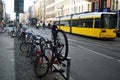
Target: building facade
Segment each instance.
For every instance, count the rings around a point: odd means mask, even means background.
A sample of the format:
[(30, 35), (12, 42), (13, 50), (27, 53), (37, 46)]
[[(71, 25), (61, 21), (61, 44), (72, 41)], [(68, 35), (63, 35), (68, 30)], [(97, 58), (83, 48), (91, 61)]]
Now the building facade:
[(55, 6), (55, 0), (46, 0), (46, 6), (45, 4), (46, 8), (46, 11), (45, 9), (46, 15), (45, 21), (50, 22), (48, 21), (53, 21), (56, 15)]
[(55, 17), (67, 15), (72, 14), (84, 12), (112, 12), (110, 11), (115, 12), (120, 10), (120, 0), (36, 0), (35, 4), (34, 5), (33, 14), (34, 12), (34, 17), (38, 18), (38, 20), (46, 22), (46, 21), (50, 21), (54, 20)]
[(92, 8), (91, 4), (93, 3), (91, 2), (89, 2), (85, 0), (37, 0), (35, 4), (35, 10), (34, 12), (36, 17), (40, 19), (39, 20), (46, 22), (47, 20), (47, 22), (49, 21), (53, 21), (55, 17), (67, 15), (76, 13), (85, 12), (91, 12)]
[(110, 12), (111, 11), (110, 9), (111, 5), (110, 7), (111, 4), (111, 1), (109, 0), (93, 0), (92, 3), (92, 12)]
[(120, 9), (120, 5), (118, 4), (120, 4), (120, 0), (111, 0), (111, 11), (116, 11)]

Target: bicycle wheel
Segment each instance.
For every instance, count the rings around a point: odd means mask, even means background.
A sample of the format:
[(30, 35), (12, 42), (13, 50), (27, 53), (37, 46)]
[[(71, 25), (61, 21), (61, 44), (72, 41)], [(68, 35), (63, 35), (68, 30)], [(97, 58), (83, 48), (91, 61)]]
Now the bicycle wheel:
[(29, 47), (29, 43), (25, 42), (23, 42), (19, 45), (21, 46), (19, 47), (21, 52), (27, 53), (25, 52), (27, 52)]
[(38, 56), (34, 62), (34, 70), (35, 74), (38, 78), (42, 78), (45, 77), (48, 72), (49, 68), (49, 62), (48, 58), (44, 55), (45, 56), (41, 55), (39, 58)]
[(42, 52), (43, 50), (46, 46), (46, 41), (42, 36), (40, 39), (40, 45)]
[(56, 39), (55, 43), (56, 41), (56, 47), (57, 51), (56, 49), (57, 54), (55, 55), (57, 55), (57, 59), (61, 61), (63, 61), (67, 59), (68, 53), (68, 42), (66, 34), (61, 30), (58, 30), (57, 32)]

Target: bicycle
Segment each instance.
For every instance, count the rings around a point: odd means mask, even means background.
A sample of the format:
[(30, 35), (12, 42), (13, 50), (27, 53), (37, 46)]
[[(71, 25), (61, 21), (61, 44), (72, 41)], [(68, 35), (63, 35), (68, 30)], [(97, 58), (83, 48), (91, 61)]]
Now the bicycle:
[(40, 38), (40, 44), (39, 45), (40, 47), (37, 51), (37, 57), (35, 61), (34, 62), (34, 71), (37, 77), (40, 78), (44, 78), (42, 77), (46, 76), (47, 72), (48, 74), (49, 66), (49, 61), (47, 57), (44, 53), (43, 50), (46, 46), (45, 44), (46, 42), (44, 38)]
[(26, 53), (30, 46), (30, 44), (32, 40), (32, 33), (28, 33), (26, 32), (25, 34), (21, 34), (21, 35), (23, 38), (22, 43), (21, 43), (19, 48), (21, 52)]
[(68, 55), (68, 42), (67, 37), (64, 31), (63, 31), (59, 29), (58, 29), (56, 25), (52, 26), (54, 27), (52, 30), (52, 35), (51, 35), (53, 46), (55, 47), (55, 51), (54, 49), (53, 51), (58, 54), (56, 54), (58, 60), (62, 61), (66, 60), (66, 59)]
[[(61, 64), (62, 62), (63, 61), (67, 59), (68, 53), (68, 42), (66, 34), (61, 30), (57, 29), (58, 30), (53, 31), (52, 36), (52, 40), (51, 41), (49, 40), (45, 41), (47, 40), (43, 39), (41, 41), (41, 51), (44, 55), (45, 57), (43, 58), (47, 58), (45, 59), (49, 61), (46, 61), (50, 63), (46, 65), (48, 65), (46, 70), (47, 70), (47, 71), (46, 71), (42, 70), (43, 73), (44, 71), (44, 75), (40, 73), (37, 73), (38, 70), (36, 70), (35, 74), (38, 76), (36, 77), (43, 78), (48, 72), (49, 69), (51, 72), (49, 73), (56, 72), (60, 72), (61, 73), (65, 71), (61, 69), (59, 70), (55, 70), (57, 69), (53, 70), (53, 66), (54, 68), (56, 67), (52, 64)], [(36, 65), (37, 61), (36, 59), (34, 66)], [(65, 43), (62, 42), (62, 40), (62, 39), (64, 39)], [(39, 70), (43, 69), (40, 67), (39, 67), (38, 66)], [(61, 39), (60, 33), (63, 37), (64, 38), (62, 38)], [(65, 49), (63, 52), (62, 50), (65, 48)], [(40, 57), (39, 55), (38, 59)], [(64, 63), (63, 65), (65, 66)], [(35, 66), (34, 69), (36, 68)]]

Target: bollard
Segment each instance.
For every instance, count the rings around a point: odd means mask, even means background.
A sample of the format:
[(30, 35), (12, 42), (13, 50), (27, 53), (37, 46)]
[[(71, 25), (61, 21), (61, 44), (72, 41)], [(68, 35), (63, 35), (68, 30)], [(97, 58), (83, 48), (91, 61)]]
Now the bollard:
[(71, 57), (67, 57), (67, 71), (66, 76), (67, 78), (65, 79), (70, 80), (70, 71), (71, 61)]

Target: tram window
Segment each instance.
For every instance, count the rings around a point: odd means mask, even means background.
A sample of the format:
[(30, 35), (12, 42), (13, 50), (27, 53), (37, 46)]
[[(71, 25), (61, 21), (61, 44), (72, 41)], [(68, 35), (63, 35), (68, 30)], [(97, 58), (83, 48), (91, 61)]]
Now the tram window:
[(78, 27), (78, 20), (73, 20), (72, 22), (72, 26)]
[(87, 27), (92, 28), (93, 26), (93, 19), (86, 19), (85, 22), (86, 22), (85, 27)]
[(85, 20), (81, 20), (83, 19), (79, 20), (78, 26), (81, 27), (85, 27), (86, 23), (85, 25)]
[(115, 14), (102, 14), (101, 19), (102, 28), (115, 28), (116, 27), (117, 17)]
[(60, 21), (60, 26), (64, 26), (64, 21)]
[(92, 28), (93, 26), (93, 19), (83, 19), (79, 20), (79, 26), (81, 27), (85, 27)]
[(94, 28), (100, 28), (100, 19), (98, 18), (95, 19), (95, 24)]
[(59, 22), (57, 21), (53, 22), (57, 25), (59, 25)]
[(65, 20), (67, 21), (60, 21), (60, 26), (69, 26), (69, 21)]
[(77, 20), (73, 20), (72, 22), (72, 26), (81, 27), (87, 27), (92, 28), (93, 24), (93, 19), (79, 19)]
[(69, 21), (64, 21), (65, 26), (69, 26)]

